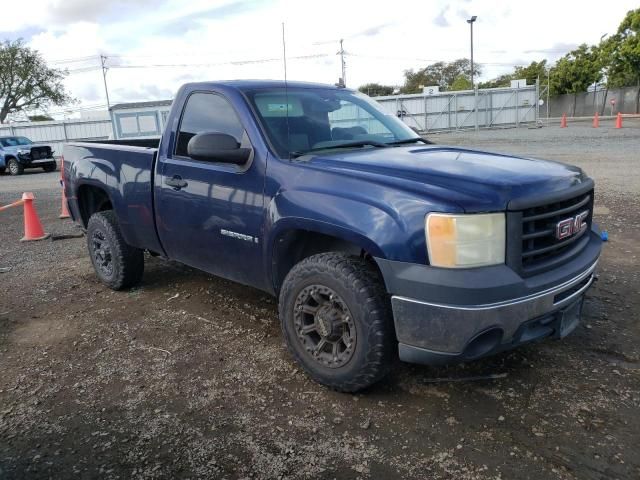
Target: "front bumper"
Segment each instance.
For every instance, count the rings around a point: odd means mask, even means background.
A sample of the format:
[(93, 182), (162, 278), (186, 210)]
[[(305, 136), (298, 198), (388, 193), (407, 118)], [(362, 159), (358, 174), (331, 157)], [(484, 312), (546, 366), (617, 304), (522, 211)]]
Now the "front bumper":
[(26, 159), (22, 158), (20, 162), (25, 168), (32, 167), (42, 166), (45, 165), (52, 164), (56, 163), (56, 159), (52, 157), (50, 158), (34, 160)]
[(440, 364), (479, 358), (541, 338), (552, 336), (561, 337), (571, 332), (578, 324), (584, 293), (593, 283), (601, 246), (599, 236), (595, 230), (590, 232), (589, 244), (580, 255), (560, 268), (524, 280), (505, 265), (465, 270), (453, 270), (377, 259), (389, 291), (392, 295), (392, 305), (400, 359), (411, 363)]
[(36, 151), (35, 153), (31, 153), (25, 151), (21, 152), (18, 152), (16, 156), (19, 163), (20, 163), (26, 168), (45, 165), (48, 164), (55, 163), (56, 161), (53, 155), (53, 152), (46, 152)]

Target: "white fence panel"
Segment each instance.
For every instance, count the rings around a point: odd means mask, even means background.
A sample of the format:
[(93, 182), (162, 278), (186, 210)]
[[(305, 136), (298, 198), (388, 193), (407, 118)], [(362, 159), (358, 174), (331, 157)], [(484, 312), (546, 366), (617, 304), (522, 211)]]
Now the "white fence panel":
[(516, 126), (538, 122), (538, 85), (517, 88), (507, 88), (485, 89), (451, 92), (443, 92), (432, 95), (414, 94), (387, 96), (375, 98), (385, 112), (398, 116), (409, 126), (423, 132), (438, 130), (451, 130), (508, 126)]
[(24, 136), (35, 142), (45, 142), (50, 144), (58, 156), (62, 153), (63, 143), (67, 141), (82, 140), (104, 140), (112, 138), (112, 125), (110, 120), (68, 120), (66, 121), (36, 122), (23, 123), (4, 125), (0, 125), (0, 136)]

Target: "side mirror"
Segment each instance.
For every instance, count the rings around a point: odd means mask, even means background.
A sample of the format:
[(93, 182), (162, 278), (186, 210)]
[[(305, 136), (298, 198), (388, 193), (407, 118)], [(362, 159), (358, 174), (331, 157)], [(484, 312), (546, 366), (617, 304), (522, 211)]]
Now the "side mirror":
[(189, 141), (187, 147), (188, 156), (196, 160), (226, 163), (240, 165), (246, 163), (249, 158), (252, 150), (248, 148), (240, 148), (240, 145), (234, 137), (230, 135), (216, 132), (207, 132), (194, 135)]

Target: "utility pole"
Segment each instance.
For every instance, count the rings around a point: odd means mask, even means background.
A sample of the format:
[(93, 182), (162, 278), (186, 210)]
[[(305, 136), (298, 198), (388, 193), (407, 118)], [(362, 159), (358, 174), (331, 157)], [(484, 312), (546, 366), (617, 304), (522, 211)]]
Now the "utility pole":
[(474, 68), (473, 45), (473, 25), (476, 20), (477, 20), (477, 16), (472, 16), (471, 18), (466, 21), (470, 24), (470, 53), (471, 75), (471, 83), (472, 89), (474, 86)]
[(110, 103), (107, 84), (106, 76), (108, 69), (106, 65), (107, 56), (101, 54), (100, 57), (102, 70), (104, 85), (107, 104), (108, 111), (110, 108)]
[(547, 70), (547, 103), (546, 107), (547, 125), (549, 124), (550, 108), (550, 74), (552, 67), (550, 66)]
[(341, 82), (343, 86), (346, 86), (346, 67), (344, 58), (345, 52), (343, 46), (343, 39), (340, 39), (339, 44), (340, 42), (340, 49), (337, 53), (340, 55), (341, 65), (341, 73), (342, 77), (341, 78), (342, 82)]
[[(593, 103), (594, 115), (597, 111), (597, 90), (599, 77), (601, 73), (600, 69), (597, 74), (593, 84), (594, 88), (593, 93)], [(608, 34), (606, 33), (602, 35), (600, 39), (600, 44)], [(603, 98), (603, 102), (604, 104), (604, 100)]]

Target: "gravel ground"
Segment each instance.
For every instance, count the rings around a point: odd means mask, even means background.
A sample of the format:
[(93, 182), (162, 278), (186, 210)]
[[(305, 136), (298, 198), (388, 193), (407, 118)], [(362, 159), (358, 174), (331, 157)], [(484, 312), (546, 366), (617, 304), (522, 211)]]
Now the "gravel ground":
[[(600, 280), (587, 296), (583, 323), (568, 339), (539, 343), (477, 362), (446, 368), (431, 368), (398, 364), (389, 378), (362, 394), (348, 395), (331, 392), (307, 379), (291, 360), (281, 341), (275, 301), (262, 293), (159, 259), (148, 257), (143, 285), (130, 291), (115, 293), (99, 284), (92, 272), (83, 238), (23, 243), (20, 209), (0, 212), (0, 267), (12, 267), (0, 276), (0, 363), (0, 478), (332, 478), (489, 479), (506, 478), (559, 479), (639, 478), (640, 408), (640, 283), (637, 271), (640, 248), (640, 129), (629, 126), (621, 131), (572, 126), (568, 129), (510, 130), (430, 136), (436, 141), (567, 161), (584, 167), (598, 182), (596, 220), (611, 233), (600, 266)], [(45, 229), (55, 235), (78, 232), (69, 221), (59, 220), (58, 174), (33, 173), (17, 178), (0, 175), (0, 205), (16, 199), (23, 190), (34, 190)], [(485, 380), (464, 380), (476, 376), (495, 376)]]

